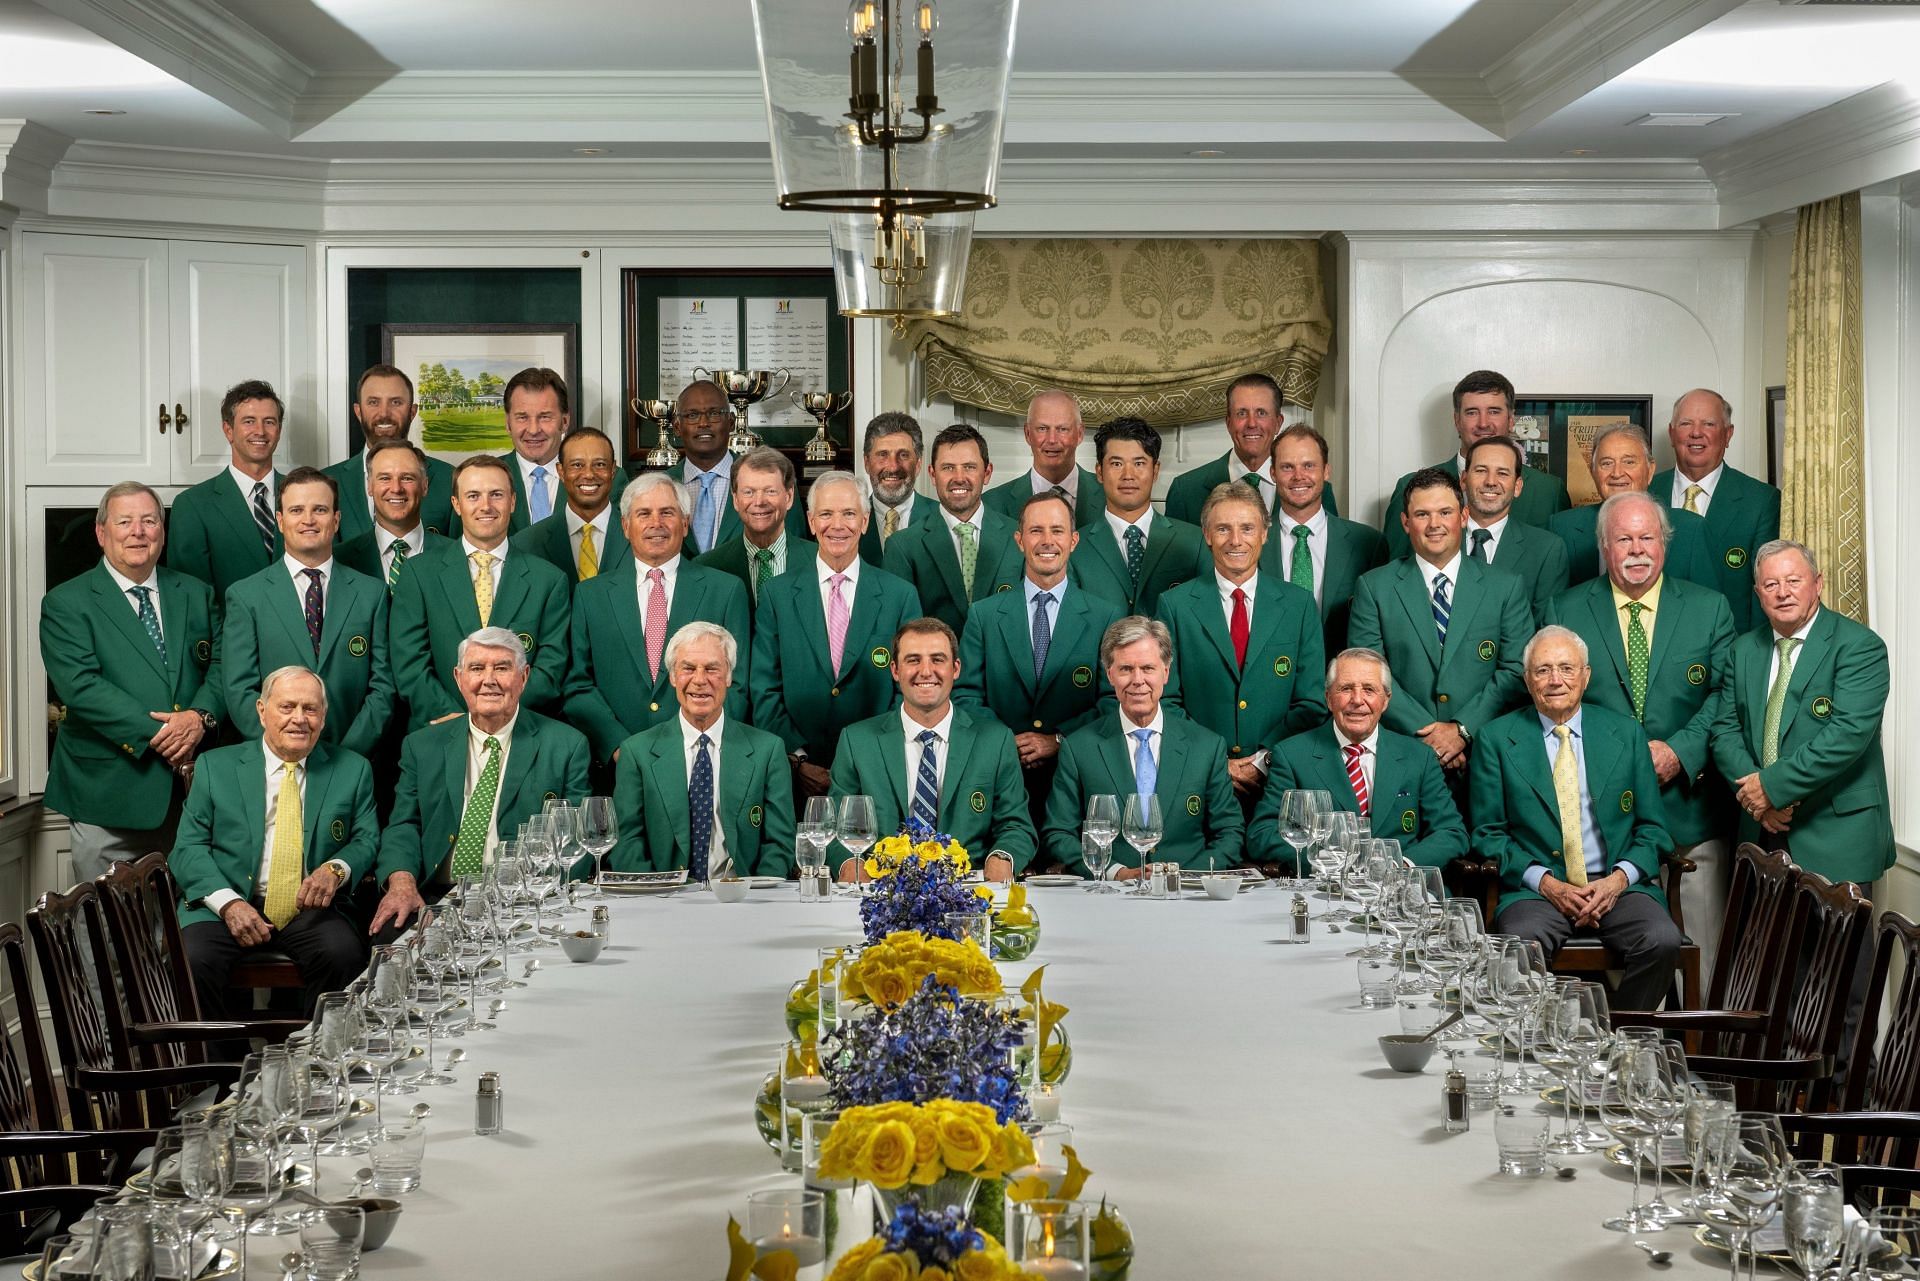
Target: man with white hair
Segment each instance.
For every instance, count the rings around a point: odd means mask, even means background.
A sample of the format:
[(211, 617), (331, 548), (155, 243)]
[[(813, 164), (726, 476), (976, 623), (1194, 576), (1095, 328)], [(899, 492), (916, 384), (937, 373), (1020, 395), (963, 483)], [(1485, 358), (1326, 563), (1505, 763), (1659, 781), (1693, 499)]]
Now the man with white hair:
[(584, 735), (567, 724), (539, 715), (522, 705), (531, 669), (519, 638), (502, 627), (476, 629), (460, 642), (455, 675), (467, 712), (409, 734), (403, 743), (394, 810), (381, 836), (376, 881), (385, 890), (371, 919), (370, 934), (391, 937), (429, 902), (437, 901), (460, 877), (483, 875), (499, 844), (551, 798), (577, 802), (588, 794), (589, 749)]
[(1737, 633), (1744, 634), (1761, 618), (1752, 587), (1752, 553), (1779, 537), (1781, 498), (1779, 489), (1727, 465), (1725, 459), (1735, 430), (1731, 405), (1718, 392), (1702, 388), (1688, 391), (1675, 402), (1667, 432), (1678, 466), (1655, 475), (1648, 493), (1671, 508), (1703, 516), (1709, 564), (1716, 585), (1728, 602)]
[(1327, 791), (1336, 809), (1358, 814), (1367, 836), (1399, 841), (1401, 854), (1416, 865), (1442, 867), (1468, 852), (1468, 833), (1435, 754), (1418, 740), (1381, 727), (1381, 721), (1392, 695), (1392, 676), (1385, 656), (1373, 649), (1350, 648), (1337, 655), (1325, 669), (1325, 689), (1330, 721), (1284, 740), (1272, 750), (1265, 790), (1248, 824), (1247, 855), (1249, 862), (1292, 861), (1298, 857), (1277, 838), (1283, 796), (1290, 789)]
[(620, 837), (609, 866), (621, 871), (665, 871), (686, 868), (691, 881), (702, 882), (737, 875), (789, 876), (794, 867), (795, 816), (785, 747), (779, 738), (726, 713), (739, 657), (737, 639), (723, 627), (708, 621), (692, 621), (677, 629), (666, 644), (665, 661), (678, 709), (677, 716), (632, 735), (622, 744), (615, 769), (614, 798)]
[(833, 757), (843, 728), (896, 707), (900, 694), (890, 675), (892, 639), (902, 624), (922, 614), (918, 597), (911, 584), (861, 559), (861, 543), (868, 526), (868, 511), (859, 483), (850, 472), (836, 471), (817, 477), (808, 493), (809, 526), (818, 544), (809, 559), (764, 585), (759, 603), (749, 672), (754, 724), (782, 738), (794, 770), (794, 792), (798, 798), (829, 794)]
[(201, 755), (168, 861), (183, 898), (179, 910), (183, 942), (202, 1010), (209, 1019), (229, 1018), (228, 977), (249, 952), (270, 944), (288, 953), (300, 970), (308, 1009), (319, 994), (344, 987), (364, 966), (367, 948), (340, 908), (341, 897), (373, 861), (376, 833), (371, 770), (364, 758), (344, 749), (328, 749), (321, 737), (328, 710), (325, 684), (305, 666), (283, 666), (265, 676), (256, 705), (262, 737)]
[(1671, 984), (1682, 940), (1657, 882), (1662, 859), (1672, 848), (1647, 738), (1633, 718), (1582, 701), (1591, 676), (1586, 643), (1569, 628), (1552, 625), (1540, 629), (1525, 648), (1522, 666), (1532, 705), (1500, 717), (1477, 735), (1470, 770), (1475, 851), (1499, 865), (1502, 891), (1495, 918), (1495, 931), (1539, 942), (1549, 961), (1574, 934), (1595, 936), (1620, 958), (1624, 972), (1614, 1001), (1616, 1009), (1656, 1009)]
[[(1593, 440), (1588, 464), (1603, 501), (1616, 494), (1647, 491), (1655, 474), (1649, 438), (1641, 428), (1627, 423), (1603, 429)], [(1597, 505), (1590, 504), (1555, 513), (1549, 527), (1566, 545), (1570, 584), (1577, 585), (1600, 576), (1604, 572), (1597, 554)], [(1668, 546), (1668, 568), (1674, 576), (1715, 587), (1702, 519), (1685, 510), (1669, 510), (1673, 533)]]
[[(631, 482), (620, 499), (621, 525), (631, 552), (620, 564), (580, 584), (574, 595), (571, 632), (572, 652), (565, 707), (568, 720), (586, 734), (598, 762), (611, 761), (629, 736), (672, 719), (674, 706), (666, 648), (667, 638), (695, 619), (716, 623), (737, 638), (749, 635), (749, 606), (746, 588), (732, 575), (690, 562), (682, 556), (691, 508), (688, 488), (666, 472), (648, 472)], [(745, 714), (747, 697), (743, 673), (734, 668), (728, 708), (737, 719)]]
[(1085, 439), (1080, 405), (1071, 392), (1049, 388), (1032, 396), (1022, 430), (1033, 461), (1028, 470), (985, 493), (985, 506), (1019, 523), (1029, 497), (1046, 492), (1066, 501), (1076, 528), (1083, 531), (1098, 524), (1105, 509), (1105, 495), (1097, 475), (1077, 463), (1077, 451)]

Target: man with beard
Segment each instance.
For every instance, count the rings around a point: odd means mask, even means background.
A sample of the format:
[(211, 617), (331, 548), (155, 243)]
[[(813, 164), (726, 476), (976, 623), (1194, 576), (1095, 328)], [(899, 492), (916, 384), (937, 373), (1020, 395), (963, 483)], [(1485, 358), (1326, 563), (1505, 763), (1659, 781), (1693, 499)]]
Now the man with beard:
[(792, 462), (778, 450), (763, 445), (741, 456), (735, 463), (731, 497), (738, 531), (698, 560), (700, 565), (734, 575), (748, 588), (751, 609), (757, 609), (761, 592), (767, 583), (801, 561), (807, 544), (811, 543), (803, 512), (795, 505), (796, 475)]
[(860, 558), (877, 567), (884, 563), (884, 548), (893, 536), (927, 514), (929, 505), (917, 503), (914, 488), (923, 452), (923, 432), (915, 419), (902, 412), (885, 412), (872, 419), (865, 430), (863, 460), (873, 504), (859, 547)]
[(1021, 569), (1013, 522), (983, 504), (981, 496), (993, 473), (985, 440), (974, 427), (958, 423), (939, 432), (933, 442), (929, 472), (939, 504), (939, 520), (924, 519), (889, 542), (884, 553), (883, 566), (915, 587), (926, 615), (940, 619), (957, 632), (963, 626), (971, 604), (1011, 588)]
[(1462, 482), (1467, 504), (1467, 555), (1521, 577), (1527, 584), (1533, 620), (1543, 621), (1548, 603), (1568, 586), (1567, 546), (1550, 531), (1513, 518), (1514, 501), (1523, 493), (1531, 470), (1524, 465), (1524, 451), (1515, 439), (1503, 435), (1480, 438), (1467, 447)]
[[(343, 499), (337, 540), (344, 543), (368, 534), (378, 520), (378, 499), (374, 497), (370, 467), (374, 447), (387, 441), (407, 441), (416, 410), (414, 384), (405, 373), (389, 363), (369, 366), (360, 376), (351, 410), (363, 434), (363, 449), (324, 470), (336, 480)], [(454, 538), (459, 532), (451, 512), (452, 468), (448, 463), (424, 454), (423, 494), (419, 508), (427, 531)]]
[(1077, 465), (1077, 451), (1084, 439), (1084, 428), (1078, 400), (1065, 390), (1049, 389), (1032, 396), (1022, 430), (1033, 463), (1025, 473), (988, 491), (983, 499), (988, 507), (1017, 522), (1029, 496), (1045, 492), (1063, 498), (1073, 515), (1076, 528), (1084, 530), (1096, 525), (1104, 508), (1104, 494), (1095, 473)]
[(562, 442), (558, 465), (566, 500), (561, 510), (512, 537), (516, 548), (545, 559), (566, 574), (572, 587), (599, 574), (606, 567), (620, 565), (628, 556), (628, 546), (619, 522), (614, 519), (615, 478), (618, 471), (611, 440), (596, 428), (582, 427), (572, 430)]
[[(1272, 466), (1272, 449), (1284, 426), (1283, 395), (1276, 381), (1266, 373), (1250, 373), (1235, 380), (1228, 389), (1225, 423), (1232, 447), (1222, 456), (1176, 477), (1168, 488), (1164, 514), (1187, 523), (1197, 524), (1202, 506), (1215, 487), (1231, 481), (1246, 484), (1257, 493), (1272, 519), (1280, 515), (1280, 499)], [(1323, 495), (1326, 510), (1337, 517), (1339, 511), (1330, 490)]]

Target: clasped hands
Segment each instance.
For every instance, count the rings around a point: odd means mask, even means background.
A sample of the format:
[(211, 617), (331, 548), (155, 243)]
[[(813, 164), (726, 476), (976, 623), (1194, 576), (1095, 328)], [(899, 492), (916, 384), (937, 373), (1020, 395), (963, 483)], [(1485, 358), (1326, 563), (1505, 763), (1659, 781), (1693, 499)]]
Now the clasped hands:
[(1742, 809), (1768, 832), (1778, 834), (1787, 832), (1790, 828), (1798, 802), (1778, 807), (1767, 794), (1757, 771), (1735, 781), (1735, 796)]
[(1541, 877), (1539, 891), (1555, 909), (1578, 926), (1595, 926), (1610, 912), (1620, 896), (1629, 887), (1625, 872), (1616, 869), (1605, 876), (1578, 887), (1551, 874)]
[(187, 709), (171, 712), (152, 711), (149, 716), (160, 723), (160, 727), (149, 740), (150, 747), (176, 772), (186, 767), (205, 734), (205, 723), (199, 711)]

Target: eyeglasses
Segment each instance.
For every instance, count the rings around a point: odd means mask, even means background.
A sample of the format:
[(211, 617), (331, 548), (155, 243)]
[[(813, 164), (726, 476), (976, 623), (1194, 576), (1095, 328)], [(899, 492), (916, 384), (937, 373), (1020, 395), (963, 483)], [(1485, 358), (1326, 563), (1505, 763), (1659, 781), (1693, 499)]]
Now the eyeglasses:
[(1537, 680), (1544, 680), (1556, 675), (1565, 680), (1571, 680), (1583, 669), (1579, 666), (1568, 662), (1557, 664), (1538, 664), (1528, 669), (1528, 675)]
[(733, 419), (733, 411), (726, 409), (707, 409), (709, 410), (681, 411), (676, 416), (676, 421), (685, 423), (706, 422), (724, 422)]

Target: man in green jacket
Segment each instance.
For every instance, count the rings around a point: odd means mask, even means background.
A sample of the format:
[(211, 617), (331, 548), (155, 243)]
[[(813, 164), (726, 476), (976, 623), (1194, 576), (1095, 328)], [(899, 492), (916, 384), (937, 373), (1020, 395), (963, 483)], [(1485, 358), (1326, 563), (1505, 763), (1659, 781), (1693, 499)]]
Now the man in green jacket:
[(1611, 497), (1599, 507), (1600, 553), (1607, 575), (1569, 590), (1550, 604), (1546, 621), (1571, 628), (1597, 658), (1597, 678), (1586, 688), (1585, 701), (1635, 719), (1646, 734), (1660, 791), (1665, 825), (1675, 844), (1675, 853), (1696, 866), (1683, 880), (1682, 920), (1706, 957), (1715, 956), (1731, 878), (1731, 851), (1724, 837), (1730, 816), (1724, 785), (1711, 767), (1711, 732), (1735, 634), (1725, 601), (1715, 590), (1663, 574), (1670, 528), (1662, 505), (1644, 493), (1628, 492)]
[(382, 584), (337, 563), (333, 535), (339, 518), (336, 481), (324, 471), (303, 467), (290, 471), (280, 490), (279, 523), (286, 551), (283, 561), (233, 585), (227, 596), (222, 635), (222, 661), (228, 716), (240, 735), (250, 739), (262, 732), (257, 710), (263, 674), (288, 666), (303, 666), (320, 674), (332, 713), (325, 719), (321, 741), (367, 757), (372, 756), (394, 712), (394, 679), (388, 653), (388, 594)]
[(1540, 942), (1549, 962), (1574, 934), (1595, 936), (1620, 958), (1624, 972), (1613, 1003), (1616, 1009), (1657, 1009), (1671, 984), (1682, 940), (1658, 884), (1661, 861), (1672, 847), (1646, 737), (1633, 719), (1581, 701), (1591, 674), (1585, 643), (1566, 627), (1547, 626), (1526, 647), (1524, 662), (1532, 705), (1497, 719), (1477, 738), (1471, 769), (1475, 852), (1499, 865), (1502, 891), (1495, 920), (1497, 932)]
[(1649, 490), (1657, 500), (1673, 508), (1702, 515), (1708, 563), (1715, 585), (1727, 599), (1737, 633), (1745, 633), (1761, 620), (1752, 588), (1751, 560), (1755, 549), (1779, 537), (1781, 496), (1779, 489), (1725, 464), (1725, 457), (1734, 433), (1732, 407), (1718, 392), (1697, 388), (1679, 398), (1670, 417), (1669, 436), (1678, 466), (1655, 475)]
[[(1511, 433), (1515, 393), (1511, 382), (1495, 371), (1479, 369), (1460, 379), (1452, 391), (1452, 424), (1460, 446), (1454, 456), (1431, 467), (1460, 480), (1464, 479), (1464, 449), (1476, 440)], [(1516, 492), (1511, 515), (1524, 524), (1546, 527), (1554, 513), (1568, 509), (1567, 487), (1560, 478), (1539, 469), (1529, 468)], [(1401, 521), (1408, 484), (1416, 473), (1410, 473), (1399, 480), (1386, 508), (1382, 529), (1391, 558), (1408, 556), (1411, 545)]]
[[(1171, 636), (1163, 622), (1131, 615), (1113, 624), (1102, 638), (1101, 659), (1120, 706), (1117, 716), (1102, 716), (1065, 738), (1042, 832), (1042, 858), (1048, 863), (1088, 876), (1082, 833), (1089, 797), (1114, 795), (1123, 818), (1130, 796), (1157, 797), (1163, 832), (1150, 857), (1157, 862), (1173, 862), (1190, 869), (1229, 868), (1243, 861), (1245, 821), (1229, 780), (1225, 739), (1179, 714), (1168, 715), (1161, 702), (1173, 657)], [(1106, 879), (1136, 879), (1144, 853), (1121, 835), (1113, 846)]]
[[(638, 476), (621, 497), (622, 523), (631, 552), (620, 564), (580, 586), (573, 603), (571, 639), (572, 652), (566, 700), (567, 719), (587, 735), (597, 762), (613, 760), (624, 741), (643, 730), (675, 719), (670, 666), (666, 657), (666, 639), (696, 619), (719, 624), (739, 641), (751, 635), (746, 590), (730, 576), (683, 559), (690, 496), (684, 486), (665, 471)], [(729, 664), (732, 682), (727, 711), (737, 720), (745, 715), (748, 698), (747, 673)]]
[[(374, 364), (361, 373), (352, 410), (363, 435), (363, 449), (323, 470), (337, 482), (343, 499), (338, 540), (344, 543), (369, 534), (377, 521), (379, 500), (374, 488), (371, 468), (375, 447), (387, 442), (409, 442), (408, 433), (416, 413), (414, 385), (408, 375), (391, 364)], [(421, 451), (424, 522), (431, 533), (449, 538), (459, 533), (451, 511), (452, 466)]]
[(1056, 493), (1068, 503), (1077, 529), (1084, 531), (1096, 526), (1105, 509), (1104, 494), (1096, 474), (1077, 464), (1077, 451), (1085, 437), (1079, 402), (1071, 393), (1057, 389), (1042, 390), (1031, 398), (1022, 431), (1033, 461), (1030, 469), (986, 492), (985, 505), (1017, 523), (1028, 497), (1040, 493)]
[(95, 532), (103, 557), (96, 566), (48, 592), (41, 604), (39, 643), (52, 695), (66, 710), (53, 744), (44, 798), (46, 806), (70, 819), (73, 868), (77, 880), (90, 881), (121, 860), (171, 846), (187, 773), (200, 746), (210, 745), (224, 688), (216, 653), (216, 609), (210, 587), (198, 579), (158, 567), (167, 534), (159, 495), (140, 482), (122, 482), (107, 489), (96, 509)]
[(1066, 570), (1079, 538), (1072, 509), (1063, 497), (1048, 492), (1031, 494), (1021, 512), (1015, 538), (1024, 559), (1019, 592), (998, 593), (977, 603), (969, 612), (960, 643), (960, 671), (954, 699), (969, 710), (994, 716), (1014, 734), (1032, 819), (1037, 830), (1052, 783), (1061, 737), (1116, 708), (1099, 656), (1099, 643), (1107, 628), (1121, 617), (1120, 608), (1073, 585)]
[(750, 609), (757, 609), (762, 586), (805, 558), (801, 553), (811, 541), (803, 511), (795, 506), (797, 477), (792, 462), (778, 450), (763, 445), (741, 456), (734, 464), (731, 489), (734, 532), (697, 561), (701, 566), (734, 575), (748, 591)]
[(503, 387), (502, 404), (513, 449), (497, 458), (508, 471), (514, 500), (509, 534), (516, 534), (558, 511), (564, 496), (559, 481), (558, 459), (561, 445), (571, 425), (570, 398), (564, 378), (553, 369), (529, 366), (515, 374)]
[[(1278, 491), (1279, 478), (1272, 465), (1273, 448), (1285, 424), (1282, 407), (1284, 396), (1277, 382), (1268, 374), (1256, 372), (1241, 376), (1228, 387), (1225, 424), (1232, 447), (1222, 456), (1176, 477), (1169, 486), (1164, 507), (1167, 516), (1196, 525), (1207, 496), (1220, 484), (1238, 481), (1256, 491), (1274, 522), (1281, 516), (1281, 498)], [(1330, 490), (1323, 496), (1328, 513), (1337, 517), (1338, 507)]]
[(928, 471), (938, 500), (938, 519), (923, 519), (889, 541), (883, 556), (883, 568), (913, 585), (926, 615), (940, 619), (958, 633), (973, 603), (1012, 589), (1021, 572), (1021, 557), (1014, 540), (1015, 522), (984, 505), (980, 497), (993, 472), (984, 437), (971, 425), (957, 424), (941, 430), (934, 438)]
[(1132, 614), (1152, 615), (1163, 592), (1180, 583), (1205, 576), (1211, 560), (1197, 526), (1153, 512), (1152, 492), (1160, 471), (1161, 436), (1142, 419), (1129, 417), (1110, 422), (1096, 431), (1096, 454), (1107, 507), (1101, 525), (1090, 529), (1080, 541), (1069, 568), (1076, 585)]
[(250, 380), (231, 387), (221, 401), (222, 429), (231, 447), (229, 465), (220, 472), (176, 497), (168, 520), (167, 566), (211, 584), (218, 604), (230, 585), (270, 565), (283, 551), (272, 505), (281, 477), (272, 464), (281, 437), (284, 406), (274, 389), (264, 381)]
[(589, 749), (585, 737), (570, 726), (528, 710), (521, 701), (531, 673), (524, 649), (510, 630), (488, 626), (461, 640), (454, 674), (465, 712), (414, 732), (404, 740), (394, 813), (382, 832), (374, 883), (385, 891), (370, 912), (369, 932), (377, 939), (390, 936), (463, 877), (483, 877), (502, 840), (513, 840), (520, 826), (555, 798), (577, 803), (589, 794)]
[(355, 537), (340, 539), (334, 556), (342, 565), (384, 583), (390, 596), (407, 559), (429, 550), (451, 546), (455, 541), (429, 530), (421, 515), (427, 491), (428, 456), (408, 440), (390, 440), (371, 445), (364, 455), (367, 490), (373, 505), (373, 525)]
[(1161, 599), (1157, 613), (1172, 635), (1175, 657), (1165, 700), (1228, 741), (1228, 767), (1233, 787), (1244, 809), (1250, 810), (1265, 786), (1268, 751), (1280, 740), (1324, 722), (1328, 711), (1323, 700), (1324, 653), (1320, 618), (1309, 593), (1259, 571), (1267, 533), (1266, 507), (1248, 486), (1224, 482), (1209, 495), (1201, 511), (1203, 533), (1212, 556), (1212, 573), (1169, 590)]
[(1353, 597), (1360, 576), (1386, 562), (1385, 542), (1375, 529), (1337, 516), (1329, 503), (1333, 492), (1326, 485), (1330, 450), (1324, 437), (1310, 425), (1296, 423), (1282, 430), (1273, 443), (1272, 466), (1279, 494), (1277, 522), (1263, 554), (1262, 571), (1314, 594), (1323, 626), (1324, 652), (1335, 653), (1346, 647)]
[(1768, 624), (1736, 639), (1713, 730), (1713, 755), (1744, 813), (1740, 838), (1777, 846), (1783, 837), (1798, 864), (1835, 882), (1850, 881), (1867, 890), (1895, 861), (1890, 798), (1881, 742), (1881, 726), (1891, 682), (1886, 644), (1868, 628), (1822, 605), (1823, 580), (1812, 552), (1801, 544), (1777, 539), (1756, 549), (1753, 563), (1760, 607)]
[(1435, 755), (1420, 742), (1381, 727), (1380, 721), (1392, 695), (1392, 676), (1385, 657), (1372, 649), (1346, 649), (1326, 669), (1326, 697), (1332, 720), (1282, 741), (1273, 751), (1264, 792), (1248, 823), (1247, 861), (1290, 863), (1298, 870), (1299, 853), (1278, 838), (1283, 800), (1289, 790), (1325, 791), (1337, 810), (1358, 814), (1372, 838), (1398, 840), (1401, 855), (1418, 866), (1443, 867), (1468, 851), (1468, 834)]
[(868, 515), (859, 484), (850, 472), (830, 472), (816, 479), (808, 493), (809, 523), (818, 545), (814, 555), (764, 587), (754, 632), (750, 676), (752, 719), (757, 726), (782, 738), (792, 764), (796, 799), (828, 794), (835, 753), (844, 728), (897, 706), (898, 690), (890, 677), (892, 637), (904, 623), (921, 615), (917, 594), (908, 583), (862, 560), (859, 550)]
[[(945, 622), (925, 617), (905, 623), (893, 637), (891, 674), (901, 693), (901, 707), (846, 728), (835, 756), (831, 794), (836, 802), (850, 794), (873, 798), (877, 830), (882, 837), (901, 830), (911, 817), (958, 842), (981, 866), (988, 881), (1007, 881), (1033, 861), (1037, 842), (1022, 781), (1018, 754), (1010, 730), (987, 715), (954, 705), (951, 695), (960, 668), (957, 639)], [(864, 879), (864, 871), (842, 849), (839, 876), (842, 881)]]
[(682, 461), (667, 471), (684, 485), (693, 505), (684, 555), (690, 560), (705, 554), (739, 533), (740, 521), (731, 493), (739, 463), (728, 448), (736, 417), (721, 387), (709, 378), (690, 383), (676, 398), (673, 425), (682, 453)]
[(202, 1011), (211, 1020), (229, 1019), (228, 978), (237, 962), (268, 944), (285, 951), (297, 965), (303, 984), (303, 1008), (310, 1011), (319, 994), (344, 988), (365, 966), (366, 945), (341, 907), (354, 882), (372, 864), (377, 836), (370, 768), (361, 756), (320, 742), (327, 710), (326, 689), (317, 675), (304, 667), (283, 667), (267, 675), (257, 710), (263, 736), (206, 754), (199, 762), (168, 863), (179, 886), (182, 940)]
[(1530, 470), (1524, 465), (1525, 452), (1516, 439), (1502, 435), (1482, 438), (1468, 446), (1462, 483), (1467, 508), (1466, 545), (1468, 556), (1520, 576), (1527, 585), (1531, 618), (1542, 622), (1549, 602), (1569, 585), (1567, 545), (1551, 531), (1513, 518), (1513, 503), (1524, 492)]
[[(1604, 429), (1593, 439), (1590, 466), (1603, 500), (1618, 493), (1645, 492), (1653, 480), (1654, 468), (1649, 441), (1639, 427), (1624, 425)], [(1602, 574), (1597, 539), (1597, 505), (1586, 505), (1555, 514), (1550, 527), (1567, 545), (1570, 583), (1579, 585)], [(1668, 571), (1678, 577), (1718, 589), (1706, 546), (1703, 519), (1685, 511), (1669, 509), (1669, 517), (1674, 533), (1669, 545)]]
[(795, 814), (784, 744), (776, 737), (727, 714), (729, 691), (737, 687), (738, 641), (722, 625), (696, 620), (677, 629), (666, 644), (666, 658), (679, 715), (632, 735), (620, 747), (613, 792), (620, 839), (610, 859), (614, 870), (658, 872), (686, 868), (695, 883), (733, 876), (790, 876), (795, 868)]
[(512, 537), (515, 548), (537, 556), (564, 572), (571, 588), (628, 559), (628, 546), (614, 507), (617, 469), (612, 441), (597, 428), (582, 427), (571, 430), (562, 442), (557, 464), (565, 499), (557, 511)]
[(908, 528), (917, 520), (931, 518), (932, 504), (920, 501), (915, 489), (923, 455), (924, 436), (916, 419), (904, 412), (890, 411), (876, 415), (868, 424), (864, 433), (862, 459), (871, 498), (870, 517), (860, 541), (860, 555), (867, 563), (877, 567), (883, 565), (885, 548), (895, 534)]
[(453, 673), (459, 641), (482, 626), (503, 627), (518, 635), (533, 664), (525, 699), (534, 708), (557, 706), (564, 688), (568, 664), (569, 594), (564, 574), (533, 554), (509, 554), (508, 529), (515, 504), (507, 465), (489, 455), (477, 455), (456, 467), (454, 509), (463, 526), (462, 538), (453, 545), (409, 560), (395, 587), (390, 610), (390, 639), (398, 691), (408, 704), (413, 729), (460, 714), (462, 706)]

